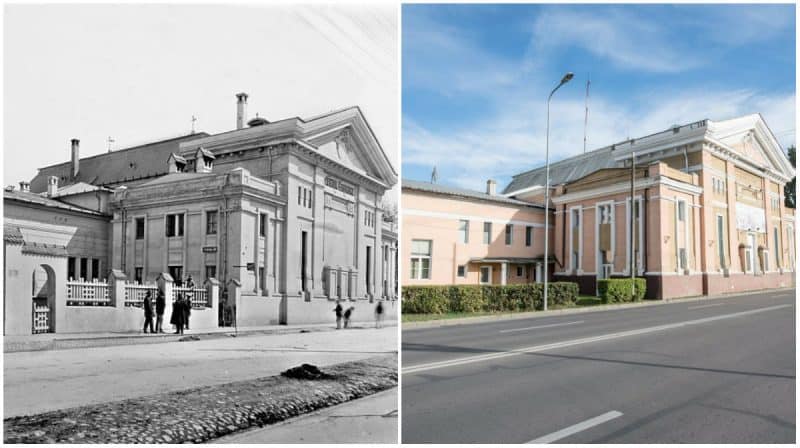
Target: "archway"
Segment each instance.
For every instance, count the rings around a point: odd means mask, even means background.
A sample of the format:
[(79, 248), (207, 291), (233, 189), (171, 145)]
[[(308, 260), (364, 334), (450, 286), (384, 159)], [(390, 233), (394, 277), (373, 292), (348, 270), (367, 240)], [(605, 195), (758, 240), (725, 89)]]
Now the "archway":
[(53, 333), (55, 331), (56, 283), (55, 272), (52, 267), (46, 264), (43, 264), (36, 267), (32, 274), (32, 333)]

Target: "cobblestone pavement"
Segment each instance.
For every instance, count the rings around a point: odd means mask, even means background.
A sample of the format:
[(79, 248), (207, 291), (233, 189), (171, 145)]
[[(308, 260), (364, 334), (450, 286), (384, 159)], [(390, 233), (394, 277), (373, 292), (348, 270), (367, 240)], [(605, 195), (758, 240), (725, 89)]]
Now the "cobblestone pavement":
[(315, 410), (372, 394), (396, 386), (398, 377), (396, 354), (333, 365), (323, 370), (336, 378), (321, 380), (300, 380), (274, 376), (219, 385), (200, 387), (114, 402), (78, 407), (29, 416), (4, 419), (4, 443), (164, 443), (203, 442), (250, 427), (274, 423)]

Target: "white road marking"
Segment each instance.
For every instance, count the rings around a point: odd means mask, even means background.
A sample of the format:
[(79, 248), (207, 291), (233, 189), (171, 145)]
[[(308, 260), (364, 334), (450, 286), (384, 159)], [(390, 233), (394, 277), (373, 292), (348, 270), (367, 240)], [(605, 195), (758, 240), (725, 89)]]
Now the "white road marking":
[(553, 324), (544, 325), (521, 328), (502, 330), (498, 333), (506, 333), (536, 329), (561, 326), (577, 324), (583, 323), (585, 321), (572, 321), (574, 322), (569, 322)]
[(623, 414), (617, 411), (611, 411), (598, 416), (568, 427), (558, 431), (527, 442), (529, 444), (546, 444), (554, 442), (569, 436), (622, 416)]
[(403, 369), (401, 374), (411, 374), (431, 370), (468, 364), (531, 353), (614, 339), (662, 331), (692, 325), (696, 325), (726, 319), (765, 312), (794, 306), (791, 304), (786, 304), (768, 307), (687, 321), (603, 335), (541, 345), (528, 347), (505, 351), (467, 357), (412, 366)]
[(689, 307), (687, 308), (688, 310), (699, 309), (705, 308), (719, 306), (726, 305), (729, 303), (718, 303), (716, 304), (710, 304), (698, 306)]

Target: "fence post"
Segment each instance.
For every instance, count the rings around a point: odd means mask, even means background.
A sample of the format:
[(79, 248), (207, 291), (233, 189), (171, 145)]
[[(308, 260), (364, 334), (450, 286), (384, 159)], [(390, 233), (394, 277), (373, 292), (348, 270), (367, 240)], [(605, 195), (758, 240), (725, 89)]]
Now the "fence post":
[(241, 283), (237, 279), (231, 278), (226, 285), (227, 289), (227, 302), (226, 306), (233, 309), (234, 325), (238, 332), (238, 324), (241, 289)]
[(158, 289), (164, 296), (165, 300), (164, 321), (165, 319), (164, 325), (170, 326), (169, 320), (172, 314), (173, 304), (173, 289), (174, 281), (170, 274), (166, 272), (161, 272), (156, 279)]
[(112, 307), (123, 307), (125, 299), (125, 284), (127, 277), (122, 270), (112, 269), (109, 275), (108, 282), (110, 305)]
[(215, 318), (217, 317), (217, 312), (219, 300), (219, 287), (220, 283), (217, 279), (213, 278), (208, 278), (204, 284), (206, 291), (206, 298)]

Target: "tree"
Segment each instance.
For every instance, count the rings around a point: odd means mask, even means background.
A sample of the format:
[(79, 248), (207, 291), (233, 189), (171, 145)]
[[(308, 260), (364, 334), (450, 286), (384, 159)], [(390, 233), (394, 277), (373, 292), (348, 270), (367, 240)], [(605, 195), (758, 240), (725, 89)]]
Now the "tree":
[[(789, 208), (796, 209), (796, 177), (793, 177), (791, 181), (786, 184), (784, 188), (785, 202), (785, 206)], [(796, 168), (796, 149), (794, 145), (787, 149), (787, 155), (790, 162), (792, 166)]]

